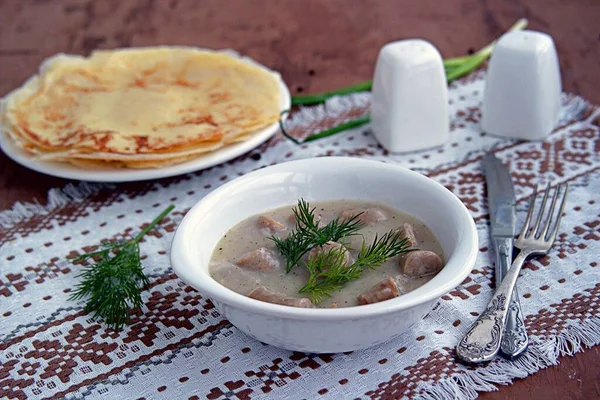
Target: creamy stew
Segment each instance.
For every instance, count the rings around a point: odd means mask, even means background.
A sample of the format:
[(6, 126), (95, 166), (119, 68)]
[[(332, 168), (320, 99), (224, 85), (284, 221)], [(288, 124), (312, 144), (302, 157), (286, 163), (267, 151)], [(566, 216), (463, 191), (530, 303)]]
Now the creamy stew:
[[(362, 305), (390, 299), (412, 291), (429, 281), (443, 266), (442, 249), (437, 239), (425, 225), (412, 216), (379, 204), (359, 201), (336, 200), (311, 204), (315, 221), (321, 229), (333, 220), (346, 221), (353, 217), (362, 225), (355, 235), (345, 237), (338, 242), (331, 242), (313, 248), (304, 255), (298, 264), (286, 274), (286, 260), (273, 241), (272, 235), (283, 240), (298, 228), (294, 214), (289, 206), (276, 209), (249, 218), (239, 223), (226, 233), (214, 250), (210, 264), (210, 275), (224, 286), (243, 295), (268, 302), (298, 307), (345, 307)], [(329, 293), (317, 302), (311, 300), (311, 293), (299, 293), (311, 275), (304, 264), (321, 252), (335, 251), (339, 256), (336, 260), (345, 268), (349, 267), (360, 257), (359, 253), (364, 242), (368, 247), (376, 237), (380, 238), (388, 232), (399, 232), (410, 251), (389, 258), (374, 269), (367, 268), (361, 273), (359, 278), (346, 283), (340, 288)]]

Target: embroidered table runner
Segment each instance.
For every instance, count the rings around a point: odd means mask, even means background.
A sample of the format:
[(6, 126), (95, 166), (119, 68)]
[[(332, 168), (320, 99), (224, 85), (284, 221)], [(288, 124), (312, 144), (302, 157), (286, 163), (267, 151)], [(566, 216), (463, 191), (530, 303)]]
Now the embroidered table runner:
[[(557, 357), (600, 343), (600, 268), (600, 157), (599, 110), (578, 97), (563, 94), (560, 119), (557, 130), (544, 142), (521, 142), (489, 136), (480, 131), (483, 71), (450, 86), (451, 140), (444, 148), (405, 155), (391, 155), (378, 146), (367, 126), (299, 147), (278, 136), (242, 157), (208, 170), (155, 182), (119, 185), (74, 184), (50, 191), (48, 205), (20, 204), (0, 213), (0, 398), (73, 398), (220, 399), (281, 398), (289, 399), (394, 398), (466, 399), (558, 362)], [(448, 187), (466, 204), (478, 226), (480, 250), (475, 268), (461, 285), (443, 297), (423, 320), (394, 341), (364, 351), (317, 355), (292, 352), (265, 345), (241, 333), (217, 313), (210, 301), (177, 279), (169, 265), (169, 249), (175, 228), (190, 207), (221, 184), (260, 167), (295, 159), (331, 155), (360, 157), (402, 165), (426, 175)], [(570, 182), (569, 200), (557, 242), (547, 256), (531, 260), (524, 266), (518, 287), (532, 343), (526, 355), (513, 362), (498, 358), (485, 367), (469, 368), (456, 363), (453, 348), (490, 299), (493, 289), (493, 268), (481, 156), (491, 150), (509, 166), (516, 187), (518, 228), (523, 223), (527, 201), (536, 184)], [(67, 300), (81, 268), (69, 260), (107, 239), (131, 238), (171, 202), (178, 208), (141, 242), (141, 255), (151, 286), (144, 294), (146, 307), (133, 316), (131, 324), (118, 334), (83, 313), (83, 303)], [(302, 109), (287, 123), (292, 134), (301, 135), (365, 113), (368, 107), (369, 93), (331, 99), (325, 106)]]

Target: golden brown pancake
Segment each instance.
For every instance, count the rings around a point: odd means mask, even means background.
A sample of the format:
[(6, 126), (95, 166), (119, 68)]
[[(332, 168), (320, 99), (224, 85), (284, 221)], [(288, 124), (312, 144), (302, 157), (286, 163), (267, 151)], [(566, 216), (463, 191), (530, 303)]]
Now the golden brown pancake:
[(41, 65), (40, 73), (3, 99), (1, 113), (3, 129), (16, 145), (42, 159), (70, 162), (80, 165), (96, 166), (105, 163), (114, 166), (141, 168), (159, 167), (185, 161), (252, 136), (256, 132), (278, 120), (279, 116), (280, 92), (277, 74), (231, 54), (181, 47), (150, 47), (121, 50), (95, 51), (89, 58), (62, 55), (51, 58)]

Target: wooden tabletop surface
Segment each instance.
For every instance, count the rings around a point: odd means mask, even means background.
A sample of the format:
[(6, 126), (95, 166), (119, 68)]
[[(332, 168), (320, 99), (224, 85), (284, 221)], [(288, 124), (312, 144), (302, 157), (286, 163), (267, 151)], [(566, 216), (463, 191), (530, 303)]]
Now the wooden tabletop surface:
[[(292, 93), (307, 93), (339, 88), (371, 78), (378, 49), (387, 42), (412, 37), (421, 37), (434, 43), (445, 57), (464, 55), (483, 46), (497, 37), (519, 18), (526, 17), (530, 22), (529, 28), (546, 32), (554, 37), (559, 54), (564, 90), (578, 94), (596, 104), (600, 104), (600, 0), (519, 0), (500, 2), (467, 0), (451, 1), (279, 0), (259, 0), (227, 3), (221, 0), (197, 1), (108, 0), (104, 1), (40, 1), (0, 0), (0, 97), (35, 73), (42, 59), (57, 53), (89, 54), (93, 49), (164, 44), (190, 45), (211, 48), (233, 48), (280, 72)], [(482, 395), (483, 399), (585, 399), (600, 398), (600, 352), (597, 346), (573, 357), (563, 357), (559, 366), (549, 368), (493, 393)], [(69, 181), (44, 176), (21, 167), (0, 154), (0, 209), (8, 208), (18, 201), (44, 201), (49, 188), (62, 186)]]

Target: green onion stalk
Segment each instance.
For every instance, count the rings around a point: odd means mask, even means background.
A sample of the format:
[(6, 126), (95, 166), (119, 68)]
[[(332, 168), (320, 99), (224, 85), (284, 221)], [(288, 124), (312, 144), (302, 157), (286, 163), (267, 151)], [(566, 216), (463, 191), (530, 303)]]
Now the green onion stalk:
[[(467, 75), (478, 68), (491, 56), (496, 40), (471, 55), (452, 58), (443, 61), (447, 82), (450, 83), (458, 79)], [(370, 80), (333, 91), (326, 92), (309, 95), (300, 95), (291, 97), (291, 102), (292, 106), (304, 106), (321, 104), (330, 98), (360, 92), (370, 91), (372, 88), (372, 81)], [(346, 130), (358, 127), (371, 121), (369, 115), (365, 115), (312, 135), (302, 141), (299, 141), (288, 134), (283, 123), (283, 117), (279, 122), (282, 134), (294, 143), (299, 144), (325, 138)], [(519, 19), (507, 32), (525, 29), (528, 23), (527, 19)], [(286, 110), (281, 113), (282, 116), (290, 112), (290, 110)]]

